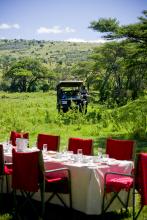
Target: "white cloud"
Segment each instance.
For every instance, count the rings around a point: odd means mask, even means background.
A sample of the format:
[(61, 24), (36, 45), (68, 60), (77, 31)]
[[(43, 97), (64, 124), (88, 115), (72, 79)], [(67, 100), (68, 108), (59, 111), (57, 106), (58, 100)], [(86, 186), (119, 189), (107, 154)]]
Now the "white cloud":
[(4, 37), (0, 37), (1, 40), (7, 39)]
[(65, 32), (69, 33), (73, 33), (76, 32), (75, 29), (68, 27), (66, 27), (65, 30)]
[(79, 38), (71, 38), (63, 41), (72, 42), (82, 42), (85, 43), (83, 42), (87, 43), (85, 42), (92, 43), (105, 43), (107, 40), (101, 38), (94, 40), (86, 40)]
[(72, 42), (88, 42), (86, 40), (79, 38), (70, 38), (66, 40), (63, 41)]
[(53, 26), (52, 28), (42, 27), (41, 26), (38, 30), (37, 28), (37, 33), (40, 34), (53, 34), (68, 33), (72, 33), (76, 31), (75, 29), (68, 27), (63, 28), (63, 29), (59, 26)]
[(2, 23), (1, 25), (0, 23), (0, 28), (1, 30), (8, 29), (14, 29), (12, 28), (16, 29), (19, 29), (20, 28), (19, 24), (15, 24), (9, 25), (11, 24)]
[(98, 38), (100, 39), (92, 40), (91, 40), (87, 42), (94, 43), (106, 43), (108, 41), (106, 39)]
[(12, 27), (13, 28), (19, 29), (20, 28), (19, 24), (13, 24)]

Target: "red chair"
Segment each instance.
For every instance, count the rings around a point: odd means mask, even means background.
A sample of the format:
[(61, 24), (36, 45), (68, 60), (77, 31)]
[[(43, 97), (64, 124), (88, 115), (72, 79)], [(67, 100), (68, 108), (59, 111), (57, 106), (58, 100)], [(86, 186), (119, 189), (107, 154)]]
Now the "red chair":
[[(138, 154), (135, 176), (135, 184), (133, 196), (134, 205), (133, 208), (133, 220), (136, 220), (141, 212), (144, 206), (147, 206), (147, 153), (140, 153)], [(135, 210), (135, 204), (136, 192), (139, 193), (141, 199), (140, 202), (140, 207), (138, 211), (136, 213)]]
[(5, 163), (4, 160), (4, 155), (3, 146), (4, 145), (0, 144), (0, 170), (1, 186), (1, 190), (3, 193), (3, 185), (4, 177), (6, 177), (6, 180), (7, 192), (9, 191), (8, 182), (8, 176), (11, 175), (12, 175), (12, 163)]
[(37, 146), (41, 151), (43, 148), (43, 144), (47, 144), (48, 150), (57, 151), (59, 151), (60, 140), (60, 136), (55, 135), (43, 134), (38, 134), (37, 141)]
[(108, 138), (106, 141), (106, 154), (108, 154), (110, 158), (114, 158), (120, 160), (134, 160), (135, 150), (135, 142), (132, 140), (120, 140)]
[[(133, 189), (134, 181), (134, 177), (132, 174), (128, 175), (123, 173), (107, 172), (105, 175), (104, 180), (104, 189), (102, 205), (102, 213), (105, 213), (111, 205), (116, 198), (119, 200), (117, 200), (122, 206), (122, 207), (126, 209), (127, 212), (129, 199), (130, 194), (130, 190)], [(127, 198), (125, 202), (121, 199), (119, 194), (121, 190), (126, 191), (127, 193)], [(108, 201), (107, 202), (106, 195), (109, 193), (113, 194), (110, 200)]]
[(72, 208), (72, 200), (71, 183), (71, 177), (70, 170), (62, 165), (58, 163), (51, 162), (48, 164), (48, 168), (49, 169), (45, 170), (45, 192), (51, 192), (51, 194), (48, 199), (47, 202), (51, 201), (54, 196), (56, 196), (64, 206), (64, 207), (68, 207), (68, 205), (67, 205), (62, 197), (62, 193), (63, 194), (69, 195), (69, 207)]
[[(13, 157), (12, 155), (13, 164), (12, 183), (12, 187), (14, 195), (15, 213), (16, 215), (20, 213), (24, 210), (25, 205), (29, 203), (30, 207), (38, 214), (37, 210), (34, 206), (34, 202), (33, 204), (32, 201), (34, 194), (40, 190), (41, 206), (41, 212), (40, 217), (43, 217), (45, 213), (45, 208), (44, 193), (47, 192), (52, 192), (51, 196), (49, 198), (46, 202), (50, 201), (55, 195), (59, 198), (62, 203), (66, 206), (65, 202), (63, 200), (59, 194), (60, 193), (69, 194), (70, 203), (70, 207), (72, 207), (71, 188), (71, 182), (70, 171), (66, 168), (62, 166), (58, 167), (51, 163), (49, 167), (48, 166), (48, 170), (44, 171), (44, 165), (42, 155), (42, 151), (30, 152), (18, 152), (17, 153), (15, 149), (13, 149)], [(22, 203), (18, 202), (16, 194), (18, 190), (19, 191), (24, 199)]]
[(69, 137), (68, 144), (68, 149), (69, 151), (73, 151), (75, 155), (76, 153), (77, 155), (77, 150), (80, 149), (82, 149), (84, 155), (93, 155), (93, 140), (91, 139), (87, 139), (77, 138), (71, 137), (70, 139)]
[[(31, 211), (33, 210), (35, 214), (39, 215), (38, 214), (37, 210), (35, 207), (32, 199), (33, 199), (34, 194), (40, 190), (41, 206), (41, 212), (40, 216), (42, 217), (44, 214), (44, 181), (43, 166), (43, 162), (42, 155), (41, 151), (31, 152), (18, 152), (14, 149), (13, 148), (12, 153), (13, 168), (12, 179), (12, 186), (14, 198), (14, 204), (15, 214), (16, 216), (24, 211), (27, 204), (29, 204), (29, 207), (32, 208)], [(23, 200), (19, 201), (17, 196), (17, 192), (20, 192), (23, 199)]]
[[(133, 188), (134, 182), (134, 175), (131, 174), (129, 175), (121, 173), (112, 172), (108, 172), (105, 174), (104, 181), (104, 192), (102, 206), (102, 211), (103, 213), (106, 212), (115, 199), (117, 198), (118, 200), (121, 204), (126, 210), (127, 212), (129, 198), (130, 194), (130, 190)], [(120, 140), (108, 138), (106, 142), (106, 154), (108, 154), (110, 158), (114, 158), (118, 160), (134, 160), (135, 146), (135, 142), (131, 140)], [(122, 190), (124, 190), (128, 192), (126, 202), (122, 201), (121, 197), (120, 199), (119, 192)], [(107, 201), (106, 197), (107, 193), (113, 193), (112, 197), (110, 201)]]
[(16, 146), (16, 138), (24, 138), (29, 139), (29, 133), (28, 132), (26, 133), (14, 131), (11, 131), (10, 136), (10, 141), (11, 141), (13, 146)]

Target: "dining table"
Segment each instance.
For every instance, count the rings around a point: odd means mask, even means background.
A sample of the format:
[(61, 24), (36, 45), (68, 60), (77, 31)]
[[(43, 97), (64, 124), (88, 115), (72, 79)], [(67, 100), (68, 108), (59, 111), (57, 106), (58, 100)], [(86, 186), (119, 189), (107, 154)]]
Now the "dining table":
[[(104, 190), (104, 177), (106, 172), (120, 172), (126, 174), (131, 174), (132, 168), (133, 170), (134, 165), (133, 161), (117, 160), (113, 158), (109, 158), (104, 156), (99, 157), (97, 156), (90, 156), (74, 154), (68, 151), (64, 152), (47, 151), (43, 153), (43, 158), (45, 170), (63, 167), (68, 167), (70, 171), (71, 175), (72, 204), (73, 209), (77, 210), (86, 214), (93, 215), (100, 215), (102, 211), (102, 202)], [(109, 211), (120, 209), (121, 207), (120, 203), (116, 199), (108, 210)], [(6, 162), (12, 162), (12, 155), (11, 151), (4, 153), (4, 158)], [(125, 201), (127, 198), (127, 192), (121, 190), (120, 197)], [(58, 199), (55, 196), (50, 202), (55, 204), (62, 205)], [(68, 195), (62, 195), (65, 202), (69, 207), (69, 202)], [(24, 151), (33, 151), (38, 150), (35, 148), (29, 148)], [(35, 195), (35, 199), (39, 200), (39, 192)], [(111, 192), (107, 196), (107, 200), (111, 199)], [(48, 198), (48, 193), (45, 193), (45, 198)]]

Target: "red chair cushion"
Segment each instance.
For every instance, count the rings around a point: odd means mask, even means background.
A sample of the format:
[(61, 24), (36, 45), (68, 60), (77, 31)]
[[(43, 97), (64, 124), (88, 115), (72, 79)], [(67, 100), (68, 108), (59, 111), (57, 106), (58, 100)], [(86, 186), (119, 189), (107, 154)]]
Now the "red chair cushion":
[(132, 160), (133, 158), (134, 145), (134, 141), (130, 140), (120, 140), (108, 138), (107, 140), (106, 147), (106, 154), (108, 154), (110, 158), (114, 158), (120, 160)]
[(4, 174), (7, 175), (12, 175), (13, 170), (12, 165), (4, 165)]
[(53, 176), (55, 175), (51, 176), (53, 175), (45, 175), (45, 191), (48, 192), (52, 192), (65, 193), (63, 194), (69, 193), (68, 186), (68, 178), (66, 177), (60, 177), (59, 175), (55, 176), (57, 175)]
[(86, 155), (92, 155), (93, 151), (92, 153), (93, 141), (92, 139), (88, 139), (74, 138), (69, 138), (68, 145), (68, 149), (69, 151), (73, 151), (75, 155), (76, 153), (77, 155), (77, 150), (80, 149), (84, 150), (83, 151), (83, 154)]
[[(63, 170), (64, 171), (50, 172), (45, 172), (45, 191), (48, 192), (52, 192), (54, 191), (60, 193), (67, 193), (69, 192), (68, 187), (68, 178), (67, 171)], [(48, 166), (47, 168), (48, 170), (52, 170), (57, 169), (64, 168), (64, 166), (62, 164), (54, 162), (50, 162), (49, 164), (48, 162)]]
[(119, 192), (120, 190), (124, 190), (128, 191), (132, 186), (133, 188), (133, 178), (129, 177), (115, 175), (111, 175), (111, 174), (107, 176), (106, 181), (106, 191), (107, 193), (112, 192)]

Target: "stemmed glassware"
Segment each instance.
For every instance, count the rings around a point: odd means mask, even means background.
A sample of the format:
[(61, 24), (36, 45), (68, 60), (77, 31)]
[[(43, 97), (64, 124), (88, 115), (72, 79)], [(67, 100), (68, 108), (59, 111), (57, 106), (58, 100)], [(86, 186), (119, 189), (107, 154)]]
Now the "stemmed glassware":
[(98, 150), (98, 158), (101, 159), (102, 157), (103, 151), (101, 147), (99, 147)]
[(79, 162), (81, 162), (83, 158), (83, 150), (82, 149), (78, 149), (77, 152)]
[(43, 144), (43, 153), (46, 154), (47, 150), (47, 144)]

